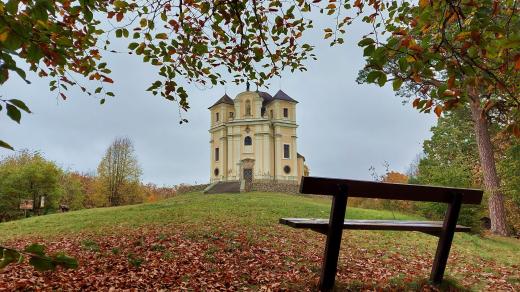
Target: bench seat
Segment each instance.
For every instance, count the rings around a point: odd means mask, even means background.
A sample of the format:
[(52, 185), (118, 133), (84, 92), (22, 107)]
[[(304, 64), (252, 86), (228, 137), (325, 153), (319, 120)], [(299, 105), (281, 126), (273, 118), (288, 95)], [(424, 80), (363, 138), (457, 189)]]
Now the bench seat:
[[(443, 225), (443, 221), (416, 221), (394, 220), (352, 220), (344, 220), (343, 229), (358, 230), (384, 230), (407, 231), (418, 231), (432, 235), (439, 236), (441, 233)], [(299, 218), (280, 218), (279, 223), (295, 228), (310, 229), (319, 232), (323, 234), (327, 234), (329, 223), (329, 219)], [(472, 228), (460, 225), (456, 225), (455, 232), (470, 232)]]

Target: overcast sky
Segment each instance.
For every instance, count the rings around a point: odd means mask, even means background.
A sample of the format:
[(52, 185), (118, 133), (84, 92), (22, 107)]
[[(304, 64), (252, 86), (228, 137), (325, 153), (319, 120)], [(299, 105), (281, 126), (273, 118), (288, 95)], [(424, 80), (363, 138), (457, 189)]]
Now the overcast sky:
[[(29, 115), (23, 114), (20, 125), (10, 121), (2, 110), (0, 117), (0, 139), (5, 140), (17, 149), (38, 150), (64, 168), (84, 172), (94, 172), (106, 149), (115, 137), (127, 136), (134, 142), (137, 157), (143, 170), (143, 180), (161, 185), (172, 185), (180, 183), (204, 183), (209, 181), (209, 112), (207, 108), (223, 95), (227, 89), (223, 86), (203, 89), (188, 85), (191, 109), (185, 115), (189, 120), (188, 124), (179, 125), (179, 111), (176, 104), (152, 95), (144, 90), (157, 78), (154, 68), (134, 56), (122, 55), (107, 55), (106, 59), (113, 72), (115, 98), (110, 98), (103, 106), (96, 100), (73, 90), (65, 102), (48, 90), (48, 81), (29, 74), (32, 85), (27, 85), (13, 74), (11, 79), (0, 88), (0, 96), (23, 99), (34, 113)], [(358, 85), (355, 81), (358, 72), (363, 66), (362, 50), (355, 45), (367, 30), (361, 24), (351, 27), (345, 45), (331, 48), (322, 38), (322, 26), (318, 23), (315, 29), (306, 36), (315, 45), (318, 61), (309, 61), (307, 65), (308, 71), (301, 73), (285, 72), (280, 79), (271, 80), (269, 88), (261, 90), (274, 94), (280, 88), (297, 101), (298, 151), (305, 156), (311, 171), (311, 175), (361, 179), (371, 179), (369, 170), (370, 166), (375, 166), (382, 175), (384, 171), (383, 164), (387, 160), (391, 169), (404, 172), (415, 157), (421, 152), (423, 140), (429, 138), (431, 134), (429, 130), (436, 120), (434, 116), (419, 113), (395, 96), (390, 86), (381, 88), (376, 85)], [(226, 92), (232, 97), (245, 90), (245, 85), (237, 86), (229, 84)], [(0, 149), (0, 157), (13, 152)]]

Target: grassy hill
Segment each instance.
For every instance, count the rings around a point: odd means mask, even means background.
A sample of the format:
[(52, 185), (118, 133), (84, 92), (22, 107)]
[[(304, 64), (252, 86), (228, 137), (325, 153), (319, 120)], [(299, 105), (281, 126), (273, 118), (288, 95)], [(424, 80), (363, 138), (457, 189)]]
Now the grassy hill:
[[(312, 288), (318, 277), (325, 237), (312, 231), (296, 230), (277, 224), (280, 217), (301, 217), (328, 218), (330, 206), (329, 198), (266, 193), (207, 195), (191, 193), (155, 203), (109, 208), (102, 208), (36, 217), (0, 224), (0, 242), (20, 247), (28, 242), (37, 240), (46, 243), (50, 250), (64, 250), (80, 259), (83, 264), (78, 271), (63, 271), (59, 276), (39, 275), (60, 288), (67, 277), (112, 277), (120, 269), (141, 275), (141, 282), (133, 282), (125, 278), (117, 282), (119, 288), (132, 287), (136, 283), (145, 283), (143, 288), (169, 288), (183, 286), (195, 289), (227, 281), (230, 287), (247, 287), (257, 289), (281, 287), (296, 290)], [(369, 289), (373, 287), (421, 287), (428, 276), (437, 241), (435, 237), (413, 232), (345, 231), (338, 278), (340, 286), (346, 289)], [(499, 287), (506, 289), (520, 289), (520, 276), (518, 272), (520, 261), (520, 244), (519, 240), (463, 234), (456, 234), (447, 273), (461, 287), (476, 289)], [(357, 219), (421, 219), (420, 217), (384, 211), (348, 208), (346, 217)], [(23, 278), (22, 267), (16, 266), (4, 273), (0, 273), (0, 281)], [(113, 281), (93, 281), (96, 288), (113, 285)], [(93, 261), (101, 268), (93, 271), (88, 263)], [(151, 270), (158, 271), (159, 279), (146, 272)], [(187, 258), (197, 263), (195, 267), (184, 261)], [(165, 282), (167, 273), (172, 282)], [(65, 286), (76, 289), (84, 286)], [(112, 266), (116, 261), (121, 267)]]

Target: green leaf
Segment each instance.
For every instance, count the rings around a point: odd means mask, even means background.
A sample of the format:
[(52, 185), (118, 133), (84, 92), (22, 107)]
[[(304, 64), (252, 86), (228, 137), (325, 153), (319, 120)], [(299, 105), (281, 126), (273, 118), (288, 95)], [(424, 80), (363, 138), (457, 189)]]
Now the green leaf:
[(384, 86), (387, 81), (387, 75), (382, 72), (380, 72), (378, 80), (378, 84), (380, 87)]
[(28, 113), (32, 113), (31, 112), (24, 102), (20, 100), (16, 99), (10, 99), (9, 102), (14, 105), (20, 109), (21, 109)]
[(12, 150), (14, 150), (14, 148), (12, 146), (5, 142), (1, 140), (0, 141), (0, 147)]
[(3, 249), (3, 253), (2, 258), (0, 261), (0, 269), (2, 269), (6, 267), (8, 265), (15, 262), (19, 260), (20, 255), (17, 251), (9, 249)]
[(119, 8), (123, 8), (127, 6), (127, 3), (123, 1), (117, 0), (115, 1), (113, 2), (115, 3), (113, 3), (115, 7)]
[(42, 58), (43, 56), (43, 54), (39, 47), (36, 45), (30, 45), (27, 51), (27, 56), (30, 61), (36, 62)]
[(22, 44), (23, 40), (21, 39), (17, 33), (10, 33), (7, 37), (7, 39), (3, 42), (3, 46), (8, 49), (13, 51), (19, 49)]
[(45, 251), (45, 246), (34, 243), (26, 247), (24, 251), (30, 253), (42, 256), (46, 255), (45, 254), (44, 249)]
[(7, 12), (11, 14), (16, 14), (18, 10), (19, 2), (21, 1), (17, 0), (9, 0), (5, 6)]
[(399, 90), (403, 82), (401, 79), (396, 79), (392, 82), (393, 90), (395, 91)]
[(48, 17), (48, 13), (46, 8), (42, 4), (38, 5), (39, 2), (37, 2), (37, 3), (31, 11), (31, 16), (34, 20), (38, 20), (47, 21)]
[(194, 46), (194, 53), (200, 55), (204, 54), (208, 52), (208, 48), (206, 44), (202, 43), (196, 43)]
[(156, 34), (155, 38), (158, 39), (168, 39), (168, 37), (166, 33), (159, 33), (157, 34)]
[(84, 11), (83, 9), (84, 16), (86, 21), (91, 22), (93, 19), (93, 14), (88, 8), (84, 8)]
[(367, 82), (370, 83), (374, 83), (374, 82), (378, 77), (380, 72), (378, 71), (370, 71), (372, 72), (368, 73), (367, 78)]
[(407, 57), (403, 57), (398, 60), (399, 67), (401, 71), (406, 71), (408, 67), (408, 62), (406, 58)]
[(147, 20), (146, 18), (142, 18), (140, 21), (140, 26), (144, 28), (144, 26), (145, 28), (147, 24)]
[(45, 271), (54, 270), (56, 266), (56, 265), (52, 260), (51, 258), (44, 256), (32, 256), (29, 261), (29, 265), (30, 264), (38, 271)]
[(68, 256), (63, 253), (60, 253), (56, 254), (53, 260), (56, 264), (66, 268), (70, 268), (74, 269), (78, 267), (78, 263), (76, 259)]
[(18, 108), (10, 104), (6, 104), (7, 112), (7, 114), (10, 118), (18, 123), (20, 123), (21, 116), (21, 112), (18, 109)]
[(375, 46), (373, 45), (368, 45), (364, 50), (363, 56), (368, 57), (366, 56), (370, 56), (374, 53), (375, 49)]
[(366, 38), (362, 39), (359, 43), (358, 41), (358, 46), (362, 47), (375, 43), (375, 41), (371, 38)]

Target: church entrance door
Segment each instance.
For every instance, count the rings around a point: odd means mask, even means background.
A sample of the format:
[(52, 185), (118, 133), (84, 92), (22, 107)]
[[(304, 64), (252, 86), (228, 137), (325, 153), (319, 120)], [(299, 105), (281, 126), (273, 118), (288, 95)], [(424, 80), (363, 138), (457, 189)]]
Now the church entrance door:
[(253, 171), (251, 168), (245, 168), (243, 171), (243, 176), (245, 183), (245, 190), (246, 192), (250, 192), (252, 189)]

